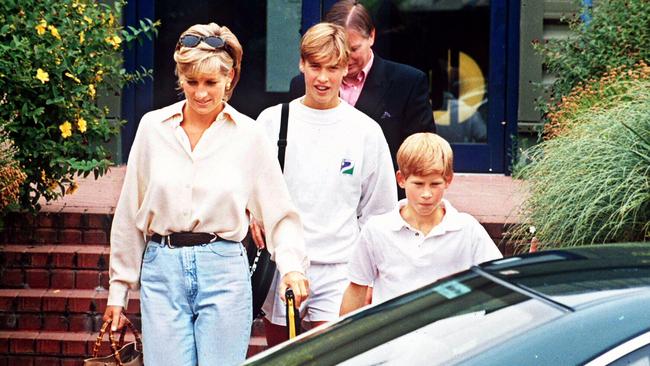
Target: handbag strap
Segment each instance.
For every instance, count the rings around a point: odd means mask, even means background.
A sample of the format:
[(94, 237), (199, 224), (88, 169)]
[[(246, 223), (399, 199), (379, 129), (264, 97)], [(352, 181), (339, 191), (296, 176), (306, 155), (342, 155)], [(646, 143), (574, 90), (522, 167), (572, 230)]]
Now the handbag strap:
[(289, 111), (289, 103), (282, 103), (280, 127), (279, 135), (277, 143), (278, 147), (278, 158), (282, 172), (284, 169), (284, 165), (287, 142), (288, 117)]
[(100, 349), (102, 340), (107, 332), (108, 334), (110, 345), (118, 366), (123, 366), (119, 354), (119, 349), (123, 347), (127, 327), (130, 329), (134, 336), (136, 343), (136, 349), (142, 350), (142, 341), (140, 333), (130, 320), (124, 317), (126, 326), (122, 328), (119, 340), (119, 344), (115, 339), (114, 332), (109, 327), (113, 319), (110, 319), (105, 321), (102, 326), (93, 348), (92, 357), (97, 357)]

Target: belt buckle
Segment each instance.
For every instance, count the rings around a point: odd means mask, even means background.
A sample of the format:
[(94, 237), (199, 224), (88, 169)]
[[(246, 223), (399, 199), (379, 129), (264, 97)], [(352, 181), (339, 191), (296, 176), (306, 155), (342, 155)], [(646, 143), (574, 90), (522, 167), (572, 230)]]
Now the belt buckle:
[(166, 235), (162, 238), (164, 238), (165, 245), (171, 249), (175, 249), (179, 247), (175, 246), (173, 246), (171, 242), (171, 233), (170, 235)]
[(219, 238), (219, 236), (215, 233), (211, 233), (209, 234), (213, 235), (213, 238), (208, 242), (211, 243), (216, 242)]

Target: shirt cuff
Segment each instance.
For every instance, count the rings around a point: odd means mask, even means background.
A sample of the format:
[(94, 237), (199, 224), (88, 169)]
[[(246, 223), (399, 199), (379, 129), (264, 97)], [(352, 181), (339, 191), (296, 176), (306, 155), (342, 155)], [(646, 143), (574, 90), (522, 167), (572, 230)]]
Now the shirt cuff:
[(288, 257), (278, 258), (278, 261), (276, 262), (277, 268), (280, 274), (280, 279), (285, 275), (290, 272), (298, 272), (304, 275), (307, 268), (308, 268), (309, 264), (307, 260), (303, 261), (298, 260), (300, 259), (292, 257)]
[(121, 306), (126, 310), (129, 298), (128, 286), (124, 284), (117, 282), (112, 282), (109, 287), (109, 293), (107, 302), (107, 306)]

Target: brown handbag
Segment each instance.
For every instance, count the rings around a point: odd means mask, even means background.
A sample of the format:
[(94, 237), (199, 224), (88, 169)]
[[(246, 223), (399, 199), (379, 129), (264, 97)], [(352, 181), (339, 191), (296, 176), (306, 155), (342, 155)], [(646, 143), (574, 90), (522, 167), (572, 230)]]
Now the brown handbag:
[[(116, 342), (114, 332), (109, 327), (111, 320), (107, 320), (103, 324), (94, 346), (91, 358), (85, 359), (83, 365), (86, 366), (143, 366), (142, 340), (140, 334), (132, 323), (126, 318), (126, 326), (122, 329), (119, 342)], [(113, 354), (102, 357), (98, 357), (100, 346), (105, 333), (108, 333), (110, 344)], [(131, 330), (135, 337), (135, 341), (124, 344), (124, 341), (127, 327)]]

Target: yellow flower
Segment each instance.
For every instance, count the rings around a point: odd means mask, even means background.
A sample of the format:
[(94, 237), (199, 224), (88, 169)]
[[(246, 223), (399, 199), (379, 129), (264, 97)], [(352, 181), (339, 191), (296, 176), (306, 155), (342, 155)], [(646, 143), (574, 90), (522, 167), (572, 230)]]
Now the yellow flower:
[(50, 31), (52, 35), (53, 36), (58, 39), (61, 40), (61, 37), (56, 27), (50, 25), (46, 27), (50, 30)]
[(83, 44), (85, 40), (85, 34), (83, 31), (79, 33), (79, 40), (80, 44)]
[(110, 36), (105, 38), (105, 41), (110, 44), (115, 48), (113, 49), (118, 49), (122, 41), (120, 37), (116, 35), (112, 36), (112, 37)]
[(71, 136), (72, 134), (72, 126), (70, 122), (66, 121), (60, 125), (59, 128), (61, 132), (61, 134), (63, 138), (67, 138)]
[(44, 170), (41, 170), (41, 179), (44, 183), (47, 179), (47, 178), (46, 174)]
[(93, 20), (89, 17), (84, 15), (83, 19), (89, 24), (92, 24), (93, 22)]
[(95, 98), (96, 92), (95, 86), (93, 84), (89, 84), (88, 87), (88, 94), (92, 97), (90, 98)]
[(46, 31), (47, 26), (47, 22), (43, 19), (41, 19), (40, 22), (35, 28), (38, 34), (39, 35), (43, 35)]
[(59, 186), (58, 181), (54, 180), (50, 180), (48, 188), (48, 190), (53, 192), (59, 188)]
[(38, 68), (37, 71), (35, 78), (41, 81), (43, 84), (49, 81), (49, 74), (40, 68)]
[(113, 15), (111, 14), (109, 14), (109, 18), (108, 23), (110, 26), (113, 26), (115, 19)]
[(65, 76), (66, 76), (72, 79), (76, 82), (79, 83), (81, 83), (80, 79), (78, 78), (72, 74), (68, 72), (65, 72)]
[(101, 82), (103, 80), (103, 76), (102, 76), (104, 72), (102, 72), (104, 71), (100, 69), (96, 72), (96, 76), (95, 78), (97, 82)]
[(78, 184), (74, 181), (71, 181), (69, 185), (66, 190), (66, 194), (71, 194), (75, 193), (78, 188)]
[(83, 133), (86, 132), (87, 128), (87, 124), (86, 120), (82, 117), (81, 117), (77, 120), (77, 124), (79, 131)]

